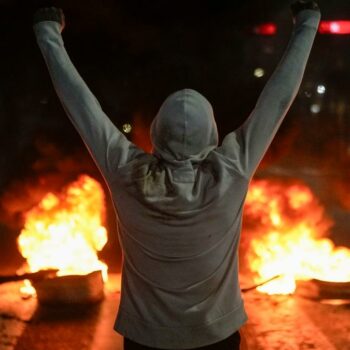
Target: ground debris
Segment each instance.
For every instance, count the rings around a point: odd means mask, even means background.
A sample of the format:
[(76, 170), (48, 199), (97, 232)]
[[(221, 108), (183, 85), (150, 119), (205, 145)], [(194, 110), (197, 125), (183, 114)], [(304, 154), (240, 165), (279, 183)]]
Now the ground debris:
[(0, 313), (0, 318), (1, 318), (6, 320), (7, 319), (15, 320), (21, 322), (27, 323), (31, 322), (31, 319), (24, 319), (20, 318), (17, 316), (13, 314), (4, 313)]

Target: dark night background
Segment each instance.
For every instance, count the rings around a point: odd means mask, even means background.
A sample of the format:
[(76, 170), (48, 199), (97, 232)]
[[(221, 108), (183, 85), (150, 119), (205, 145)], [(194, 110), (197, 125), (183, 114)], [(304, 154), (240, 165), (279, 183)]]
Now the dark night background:
[[(133, 130), (130, 136), (136, 143), (147, 145), (147, 128), (163, 100), (173, 91), (187, 87), (196, 89), (206, 96), (213, 105), (220, 133), (224, 135), (241, 124), (249, 114), (260, 92), (287, 44), (292, 27), (292, 20), (289, 8), (291, 1), (272, 0), (232, 1), (162, 1), (158, 0), (98, 1), (12, 1), (0, 0), (0, 30), (1, 36), (0, 77), (0, 265), (10, 268), (20, 260), (15, 245), (15, 240), (23, 224), (22, 213), (40, 200), (41, 196), (49, 190), (57, 190), (83, 172), (101, 178), (82, 142), (65, 115), (53, 89), (45, 65), (35, 41), (31, 26), (34, 9), (43, 5), (54, 5), (64, 10), (67, 24), (63, 35), (67, 50), (76, 67), (100, 102), (107, 115), (120, 127), (125, 123), (132, 124)], [(330, 209), (338, 225), (337, 244), (350, 244), (347, 222), (350, 205), (350, 67), (349, 61), (350, 36), (318, 35), (299, 94), (259, 170), (257, 176), (276, 176), (298, 178), (309, 184)], [(318, 0), (324, 20), (350, 19), (350, 4), (348, 0)], [(279, 28), (275, 36), (260, 36), (253, 33), (254, 26), (269, 21), (275, 22)], [(109, 258), (115, 255), (115, 235), (111, 235), (111, 240), (104, 253)], [(110, 203), (108, 219), (110, 232), (116, 231)], [(263, 78), (256, 78), (253, 73), (258, 66), (266, 70)], [(326, 93), (321, 96), (316, 91), (318, 84), (326, 85)], [(314, 114), (310, 108), (316, 103), (321, 110)]]

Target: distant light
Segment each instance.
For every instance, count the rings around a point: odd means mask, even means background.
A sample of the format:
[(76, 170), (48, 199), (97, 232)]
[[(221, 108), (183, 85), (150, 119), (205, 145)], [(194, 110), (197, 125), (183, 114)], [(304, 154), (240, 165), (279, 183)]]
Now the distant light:
[(277, 28), (276, 24), (271, 22), (266, 22), (268, 23), (263, 23), (254, 27), (253, 30), (254, 33), (258, 35), (269, 36), (275, 35), (277, 32)]
[(326, 87), (323, 85), (321, 84), (317, 86), (317, 93), (320, 94), (324, 94), (326, 91)]
[(319, 28), (319, 32), (322, 34), (333, 34), (338, 35), (350, 34), (350, 21), (346, 21), (345, 20), (341, 21), (321, 21)]
[(306, 90), (305, 89), (304, 93), (307, 98), (311, 98), (312, 95), (310, 91)]
[(254, 71), (254, 76), (258, 78), (260, 78), (264, 76), (265, 74), (265, 72), (263, 68), (256, 68)]
[(312, 106), (311, 104), (310, 111), (314, 114), (318, 114), (321, 110), (321, 106), (318, 104), (313, 104)]
[(127, 123), (125, 123), (124, 125), (123, 123), (122, 129), (124, 133), (130, 133), (132, 131), (132, 127), (131, 124)]

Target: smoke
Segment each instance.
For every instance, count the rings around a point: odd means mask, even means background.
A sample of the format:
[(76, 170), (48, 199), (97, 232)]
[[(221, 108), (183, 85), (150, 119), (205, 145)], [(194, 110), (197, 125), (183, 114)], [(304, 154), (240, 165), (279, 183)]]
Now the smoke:
[(68, 183), (74, 180), (80, 173), (86, 173), (99, 178), (100, 177), (88, 153), (77, 150), (69, 154), (64, 154), (55, 144), (49, 143), (43, 140), (37, 140), (35, 145), (38, 152), (38, 158), (32, 165), (30, 171), (26, 172), (28, 176), (24, 179), (18, 179), (12, 182), (3, 193), (0, 199), (0, 221), (11, 230), (19, 231), (23, 225), (23, 214), (38, 203), (44, 196), (48, 192), (57, 192)]
[(350, 211), (350, 186), (349, 181), (350, 175), (349, 173), (344, 175), (342, 178), (340, 178), (334, 183), (332, 187), (334, 192), (334, 194), (339, 204), (344, 210), (349, 211)]
[[(76, 148), (68, 154), (55, 144), (42, 139), (38, 139), (35, 144), (38, 153), (38, 157), (30, 167), (30, 171), (26, 171), (22, 179), (15, 180), (9, 185), (0, 198), (0, 223), (3, 227), (6, 234), (0, 236), (1, 247), (5, 246), (9, 246), (8, 251), (0, 252), (0, 257), (10, 253), (10, 259), (14, 260), (11, 265), (20, 266), (20, 257), (17, 251), (16, 244), (17, 237), (24, 225), (24, 214), (39, 203), (44, 196), (49, 192), (58, 193), (68, 184), (76, 180), (79, 175), (86, 174), (98, 180), (107, 195), (108, 191), (107, 187), (100, 173), (94, 163), (90, 155), (85, 148)], [(110, 197), (106, 195), (106, 220), (105, 225), (108, 232), (108, 242), (99, 256), (108, 263), (110, 270), (120, 271), (121, 252), (117, 238), (117, 229), (115, 221), (115, 215)], [(4, 260), (4, 266), (9, 264), (8, 260)]]
[(137, 146), (141, 148), (146, 152), (150, 153), (152, 150), (152, 145), (149, 132), (150, 126), (142, 117), (141, 115), (137, 114), (134, 118), (133, 130), (132, 135), (132, 140)]

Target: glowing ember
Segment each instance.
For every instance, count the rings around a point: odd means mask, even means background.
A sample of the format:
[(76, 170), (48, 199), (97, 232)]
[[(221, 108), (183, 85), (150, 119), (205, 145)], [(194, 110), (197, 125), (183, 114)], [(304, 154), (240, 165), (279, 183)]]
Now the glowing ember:
[(24, 280), (23, 283), (22, 288), (21, 286), (20, 291), (21, 293), (23, 298), (28, 298), (36, 294), (35, 288), (34, 288), (29, 280)]
[(18, 244), (21, 254), (27, 259), (27, 263), (31, 272), (52, 268), (59, 269), (58, 276), (74, 274), (79, 275), (87, 274), (93, 271), (102, 270), (104, 279), (107, 279), (107, 266), (98, 260), (97, 253), (103, 248), (107, 241), (107, 230), (102, 224), (105, 211), (104, 194), (102, 187), (98, 182), (86, 175), (81, 175), (78, 180), (70, 184), (59, 194), (49, 193), (41, 200), (39, 204), (25, 214), (25, 224), (18, 238)]
[(277, 275), (282, 276), (258, 288), (262, 292), (270, 294), (288, 294), (293, 293), (296, 287), (295, 280), (308, 280), (313, 278), (326, 281), (341, 282), (350, 281), (350, 249), (343, 247), (336, 247), (330, 239), (323, 238), (328, 232), (332, 222), (324, 214), (323, 209), (308, 187), (301, 184), (287, 184), (264, 180), (252, 181), (246, 202), (245, 211), (245, 221), (254, 222), (254, 227), (247, 229), (252, 231), (253, 238), (247, 255), (249, 267), (256, 274), (255, 283), (261, 282)]

